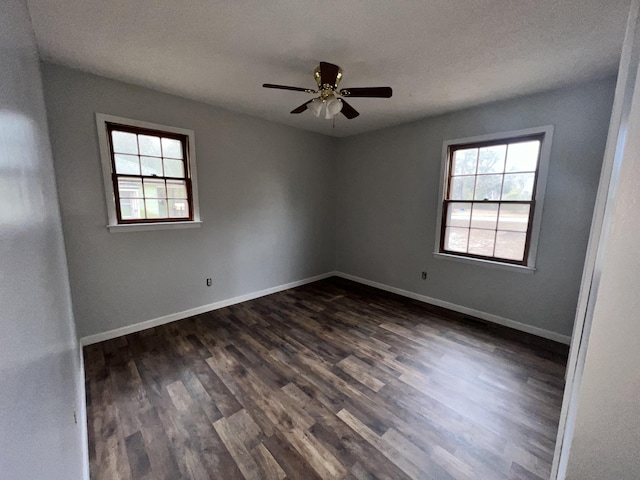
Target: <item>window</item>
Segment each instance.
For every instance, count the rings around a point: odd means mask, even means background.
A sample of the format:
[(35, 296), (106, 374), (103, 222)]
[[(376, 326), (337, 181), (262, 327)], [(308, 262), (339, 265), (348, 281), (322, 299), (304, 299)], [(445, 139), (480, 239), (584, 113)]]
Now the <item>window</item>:
[(543, 200), (552, 127), (543, 127), (537, 129), (445, 142), (444, 154), (443, 183), (441, 191), (442, 202), (437, 235), (437, 254), (461, 259), (524, 267), (533, 270)]
[(195, 160), (193, 152), (194, 136), (192, 131), (99, 114), (97, 117), (108, 211), (108, 225), (109, 229), (146, 229), (196, 226), (200, 224), (195, 177)]

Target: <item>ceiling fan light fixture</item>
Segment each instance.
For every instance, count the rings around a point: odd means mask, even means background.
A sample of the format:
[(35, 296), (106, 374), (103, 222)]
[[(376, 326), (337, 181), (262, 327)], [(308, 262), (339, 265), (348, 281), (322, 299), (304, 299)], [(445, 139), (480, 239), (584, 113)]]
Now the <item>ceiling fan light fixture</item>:
[(308, 107), (311, 112), (317, 117), (319, 117), (322, 110), (322, 108), (324, 104), (323, 100), (320, 98), (315, 98), (309, 103)]
[(343, 107), (343, 104), (341, 100), (334, 97), (327, 101), (326, 113), (325, 118), (327, 119), (331, 119), (341, 111)]

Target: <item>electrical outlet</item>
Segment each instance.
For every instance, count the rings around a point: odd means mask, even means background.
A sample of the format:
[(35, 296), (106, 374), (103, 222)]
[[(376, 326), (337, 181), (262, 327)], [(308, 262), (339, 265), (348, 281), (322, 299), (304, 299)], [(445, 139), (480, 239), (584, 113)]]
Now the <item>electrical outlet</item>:
[(206, 281), (206, 285), (209, 287), (213, 286), (212, 285), (212, 280), (211, 278), (207, 278)]
[(425, 271), (423, 271), (421, 275), (423, 280), (426, 280), (427, 278), (427, 272)]

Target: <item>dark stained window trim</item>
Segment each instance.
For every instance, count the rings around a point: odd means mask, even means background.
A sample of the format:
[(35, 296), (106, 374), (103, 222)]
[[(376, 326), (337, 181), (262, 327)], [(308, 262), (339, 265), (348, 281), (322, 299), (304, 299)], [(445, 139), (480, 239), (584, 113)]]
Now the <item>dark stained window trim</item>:
[[(189, 139), (188, 135), (162, 130), (139, 127), (116, 122), (107, 121), (105, 124), (109, 151), (111, 170), (111, 178), (113, 189), (117, 224), (121, 225), (144, 224), (162, 224), (194, 222), (194, 209), (191, 168), (189, 154)], [(169, 138), (180, 141), (182, 149), (185, 177), (177, 177), (150, 175), (120, 174), (116, 173), (115, 156), (112, 135), (112, 131), (118, 131), (135, 134)], [(161, 180), (184, 180), (187, 193), (187, 202), (189, 210), (189, 217), (148, 218), (138, 219), (122, 219), (120, 196), (118, 178), (151, 178)], [(171, 158), (169, 157), (156, 157), (160, 158)], [(138, 157), (142, 156), (138, 152)]]
[[(528, 267), (532, 236), (533, 224), (536, 207), (536, 198), (541, 160), (546, 133), (533, 133), (524, 135), (508, 136), (486, 141), (468, 142), (458, 143), (449, 145), (447, 149), (446, 172), (446, 182), (444, 186), (440, 224), (439, 248), (437, 253), (459, 257), (512, 265)], [(499, 145), (507, 145), (536, 140), (540, 142), (535, 172), (516, 172), (520, 173), (535, 173), (531, 200), (452, 200), (448, 198), (451, 190), (453, 159), (456, 151), (474, 148), (481, 148)], [(496, 256), (488, 256), (450, 250), (445, 249), (446, 221), (449, 207), (456, 203), (462, 203), (471, 204), (471, 208), (476, 204), (496, 204), (500, 205), (517, 204), (525, 204), (530, 206), (525, 241), (525, 246), (522, 260), (508, 259)], [(486, 175), (495, 175), (499, 173), (487, 174), (478, 174), (476, 168), (476, 173), (472, 175), (459, 175), (477, 178)], [(498, 231), (498, 224), (492, 231)], [(504, 179), (505, 172), (501, 173)]]

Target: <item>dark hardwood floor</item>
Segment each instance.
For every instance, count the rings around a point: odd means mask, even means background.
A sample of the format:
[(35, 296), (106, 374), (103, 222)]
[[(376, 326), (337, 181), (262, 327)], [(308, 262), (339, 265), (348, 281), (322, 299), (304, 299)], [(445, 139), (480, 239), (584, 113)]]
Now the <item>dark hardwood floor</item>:
[(477, 323), (447, 311), (347, 281), (333, 278), (84, 348), (85, 355), (91, 475), (92, 479), (298, 479), (439, 479), (548, 479), (562, 397), (566, 348), (519, 333)]

